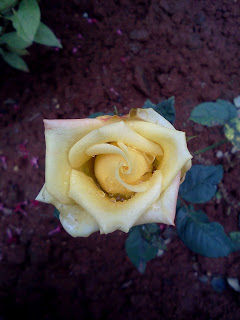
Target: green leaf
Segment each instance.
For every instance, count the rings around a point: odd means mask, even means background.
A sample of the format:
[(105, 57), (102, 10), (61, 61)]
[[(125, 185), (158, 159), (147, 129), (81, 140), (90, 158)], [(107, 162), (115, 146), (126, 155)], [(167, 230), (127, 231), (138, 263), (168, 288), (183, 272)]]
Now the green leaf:
[(8, 48), (7, 46), (8, 50), (14, 53), (15, 53), (20, 56), (28, 55), (30, 54), (29, 51), (28, 51), (25, 49), (19, 49), (8, 46)]
[(178, 196), (176, 206), (176, 213), (181, 207), (181, 200)]
[(54, 217), (58, 219), (59, 220), (60, 213), (59, 210), (58, 210), (55, 208), (54, 207), (54, 212), (53, 213)]
[(10, 32), (3, 34), (0, 38), (0, 44), (6, 44), (11, 47), (18, 49), (23, 49), (31, 45), (32, 43), (33, 42), (28, 42), (24, 40), (20, 37), (18, 36), (17, 32)]
[(7, 10), (14, 6), (17, 2), (17, 0), (1, 0), (0, 3), (0, 12), (6, 11)]
[(221, 180), (223, 176), (223, 169), (221, 165), (213, 166), (198, 165), (194, 165), (187, 173), (184, 181), (180, 187), (179, 193), (182, 198), (192, 203), (203, 203), (209, 201), (216, 193), (217, 189), (217, 185)]
[(233, 118), (235, 119), (231, 119), (228, 123), (225, 124), (224, 128), (224, 132), (227, 139), (238, 149), (240, 149), (240, 119), (238, 118)]
[(143, 238), (141, 231), (141, 226), (136, 226), (138, 227), (133, 227), (129, 233), (128, 237), (125, 244), (126, 253), (131, 261), (135, 266), (138, 270), (139, 272), (144, 273), (146, 266), (147, 262), (151, 260), (157, 255), (158, 249), (158, 248), (153, 247), (150, 243)]
[(240, 232), (230, 232), (230, 234), (229, 235), (232, 241), (233, 242), (235, 247), (236, 247), (236, 251), (239, 250), (240, 250)]
[(157, 104), (156, 105), (152, 103), (149, 99), (145, 102), (142, 108), (147, 109), (147, 108), (151, 108), (153, 109), (171, 123), (174, 124), (175, 118), (175, 111), (174, 104), (175, 100), (174, 97), (170, 97), (170, 98), (161, 102), (160, 102)]
[(104, 116), (108, 115), (112, 116), (115, 114), (111, 112), (108, 113), (98, 112), (96, 113), (94, 113), (88, 116), (88, 118), (95, 118), (100, 116)]
[(40, 10), (38, 4), (36, 0), (22, 0), (19, 6), (19, 7), (18, 11), (13, 10), (13, 14), (14, 15), (9, 18), (12, 22), (14, 27), (16, 30), (19, 37), (20, 37), (27, 42), (32, 42), (34, 39), (36, 33), (39, 26), (40, 20)]
[(139, 229), (144, 240), (145, 240), (154, 247), (165, 251), (166, 247), (162, 238), (160, 234), (160, 230), (159, 226), (155, 223), (148, 223), (150, 224), (145, 224), (140, 226)]
[(62, 46), (61, 44), (52, 31), (46, 25), (41, 22), (40, 23), (35, 36), (34, 39), (34, 41), (40, 44), (56, 47), (62, 48)]
[(181, 239), (186, 246), (193, 251), (201, 255), (208, 257), (222, 257), (226, 256), (236, 250), (230, 238), (225, 234), (223, 226), (216, 222), (210, 222), (206, 214), (202, 210), (194, 211), (193, 209), (181, 208), (178, 212), (176, 222), (178, 234)]
[(20, 56), (15, 53), (10, 52), (6, 52), (1, 49), (0, 51), (0, 55), (1, 53), (3, 59), (12, 67), (22, 71), (29, 72), (29, 70), (26, 63), (25, 62)]
[(197, 123), (210, 127), (216, 125), (223, 125), (228, 121), (233, 118), (237, 116), (237, 111), (234, 105), (227, 101), (218, 99), (216, 102), (205, 102), (198, 105), (194, 108), (189, 119)]

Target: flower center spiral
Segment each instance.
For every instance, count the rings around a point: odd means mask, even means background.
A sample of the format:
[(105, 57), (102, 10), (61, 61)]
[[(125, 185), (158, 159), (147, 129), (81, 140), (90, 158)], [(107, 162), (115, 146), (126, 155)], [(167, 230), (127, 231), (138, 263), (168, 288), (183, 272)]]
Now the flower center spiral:
[(155, 158), (131, 147), (124, 146), (125, 159), (122, 155), (114, 154), (101, 154), (96, 156), (94, 166), (95, 176), (99, 183), (102, 189), (110, 195), (115, 196), (120, 195), (126, 198), (128, 198), (135, 194), (134, 186), (140, 185), (142, 183), (148, 180), (152, 176), (153, 166), (153, 162)]

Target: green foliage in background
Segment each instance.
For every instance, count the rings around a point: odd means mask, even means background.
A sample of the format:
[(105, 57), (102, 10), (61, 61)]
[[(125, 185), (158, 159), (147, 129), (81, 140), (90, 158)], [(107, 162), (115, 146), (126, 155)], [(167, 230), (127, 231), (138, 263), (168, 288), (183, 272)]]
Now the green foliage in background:
[(182, 207), (178, 212), (176, 221), (177, 229), (179, 236), (186, 246), (193, 251), (199, 254), (204, 256), (213, 258), (226, 256), (236, 250), (236, 248), (233, 242), (229, 236), (224, 232), (223, 226), (216, 222), (210, 222), (207, 216), (203, 211), (199, 210), (195, 210), (191, 207)]
[(147, 108), (151, 108), (153, 109), (167, 120), (171, 123), (174, 124), (175, 120), (175, 109), (174, 104), (175, 100), (174, 97), (170, 97), (169, 99), (163, 101), (156, 104), (153, 104), (150, 100), (146, 100), (142, 108), (147, 109)]
[(162, 238), (160, 233), (160, 229), (158, 225), (154, 223), (150, 224), (146, 224), (137, 226), (130, 229), (128, 237), (125, 244), (125, 248), (128, 256), (132, 263), (133, 263), (140, 273), (144, 273), (148, 261), (149, 261), (156, 257), (159, 249), (162, 250), (166, 249), (163, 238)]
[(29, 71), (28, 67), (22, 57), (29, 54), (27, 48), (33, 44), (34, 42), (48, 46), (62, 48), (61, 44), (54, 34), (46, 25), (41, 22), (41, 15), (39, 6), (37, 0), (0, 0), (0, 54), (5, 62), (17, 69), (27, 72)]
[(237, 111), (234, 105), (231, 103), (227, 101), (219, 99), (215, 102), (205, 102), (198, 105), (193, 109), (191, 114), (190, 119), (191, 120), (195, 122), (209, 127), (217, 125), (223, 125), (227, 122), (233, 118), (237, 117)]
[(223, 169), (221, 165), (214, 166), (214, 165), (210, 166), (202, 165), (193, 165), (187, 174), (184, 183), (180, 187), (179, 194), (183, 199), (192, 203), (204, 203), (208, 201), (215, 196), (217, 189), (217, 184), (222, 180), (223, 174)]
[(230, 101), (219, 99), (215, 102), (205, 102), (198, 105), (193, 109), (190, 118), (190, 120), (203, 125), (209, 127), (220, 125), (224, 127), (224, 132), (226, 137), (236, 148), (240, 150), (240, 120), (237, 113), (237, 108)]

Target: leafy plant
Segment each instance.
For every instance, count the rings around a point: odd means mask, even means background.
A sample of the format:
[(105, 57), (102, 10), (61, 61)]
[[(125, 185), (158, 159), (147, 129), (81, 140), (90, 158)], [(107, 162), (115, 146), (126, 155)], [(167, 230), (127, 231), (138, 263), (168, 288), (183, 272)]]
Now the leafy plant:
[(210, 222), (207, 216), (204, 212), (200, 210), (196, 211), (191, 207), (186, 207), (179, 210), (177, 214), (177, 220), (176, 222), (178, 234), (181, 239), (188, 248), (197, 253), (207, 257), (222, 257), (226, 256), (232, 252), (234, 252), (236, 248), (230, 237), (227, 236), (223, 228), (219, 223), (215, 222)]
[(223, 174), (223, 169), (221, 165), (213, 166), (193, 165), (187, 174), (184, 183), (180, 187), (179, 194), (183, 199), (192, 203), (204, 203), (208, 201), (216, 194), (217, 188), (217, 184), (222, 180)]
[(219, 99), (215, 102), (205, 102), (198, 105), (194, 108), (189, 119), (195, 122), (209, 127), (217, 125), (223, 125), (227, 122), (233, 118), (237, 117), (237, 111), (234, 105), (231, 103), (227, 101)]
[(146, 109), (147, 108), (151, 108), (153, 109), (161, 115), (167, 120), (173, 124), (174, 124), (175, 120), (175, 111), (174, 104), (175, 100), (174, 97), (170, 97), (170, 98), (161, 102), (160, 102), (157, 104), (156, 105), (152, 103), (149, 99), (145, 102), (142, 108)]
[[(128, 256), (132, 262), (139, 271), (140, 273), (144, 273), (146, 266), (147, 262), (151, 260), (156, 257), (159, 247), (164, 248), (163, 244), (160, 241), (160, 231), (159, 227), (155, 224), (148, 224), (150, 225), (145, 225), (137, 226), (130, 229), (129, 235), (126, 241), (125, 248)], [(154, 244), (154, 237), (158, 242), (160, 244)]]
[(27, 72), (29, 71), (28, 67), (22, 56), (29, 54), (27, 48), (31, 46), (34, 42), (48, 46), (62, 48), (61, 44), (54, 34), (46, 25), (41, 22), (41, 15), (39, 6), (37, 0), (1, 0), (0, 5), (0, 54), (5, 62), (17, 69)]
[(230, 101), (219, 99), (215, 102), (205, 102), (198, 105), (194, 108), (189, 119), (197, 123), (210, 127), (218, 125), (222, 125), (224, 128), (224, 132), (227, 139), (238, 149), (240, 149), (240, 120), (238, 116), (236, 107)]

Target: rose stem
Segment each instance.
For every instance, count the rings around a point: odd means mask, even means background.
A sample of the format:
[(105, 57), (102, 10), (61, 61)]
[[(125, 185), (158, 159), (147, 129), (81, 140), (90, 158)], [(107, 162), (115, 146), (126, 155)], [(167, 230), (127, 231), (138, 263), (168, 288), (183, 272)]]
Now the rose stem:
[(193, 153), (193, 155), (195, 155), (206, 152), (207, 151), (219, 146), (227, 142), (228, 140), (226, 139), (224, 139), (220, 141), (205, 148), (198, 150)]

